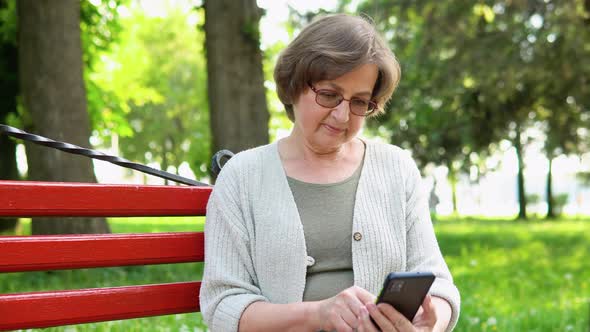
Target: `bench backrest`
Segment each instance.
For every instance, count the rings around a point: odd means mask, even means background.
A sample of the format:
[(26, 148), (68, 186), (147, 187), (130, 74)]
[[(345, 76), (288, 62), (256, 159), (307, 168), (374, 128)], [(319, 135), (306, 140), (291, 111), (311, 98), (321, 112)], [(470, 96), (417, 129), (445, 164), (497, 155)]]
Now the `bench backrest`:
[[(202, 232), (184, 233), (109, 234), (32, 236), (0, 236), (0, 272), (44, 271), (50, 270), (192, 262), (202, 262), (204, 258), (204, 237)], [(107, 185), (76, 183), (60, 183), (17, 181), (0, 181), (0, 216), (30, 217), (37, 216), (57, 217), (62, 216), (204, 216), (212, 187), (121, 185)], [(192, 312), (199, 311), (199, 295), (200, 281), (163, 284), (10, 294), (0, 294), (0, 330), (34, 328)]]

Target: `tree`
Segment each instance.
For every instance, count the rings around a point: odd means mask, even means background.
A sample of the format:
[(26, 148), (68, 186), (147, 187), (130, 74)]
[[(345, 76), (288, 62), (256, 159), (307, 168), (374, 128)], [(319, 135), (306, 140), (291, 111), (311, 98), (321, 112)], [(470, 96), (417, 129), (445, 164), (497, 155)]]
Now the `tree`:
[[(447, 165), (452, 183), (453, 173), (474, 167), (473, 161), (484, 160), (501, 140), (509, 139), (514, 147), (519, 161), (517, 183), (520, 218), (526, 219), (526, 202), (523, 155), (527, 142), (525, 135), (526, 129), (544, 120), (548, 138), (556, 136), (561, 146), (559, 152), (553, 148), (554, 153), (567, 153), (565, 146), (575, 140), (581, 121), (563, 120), (573, 115), (580, 119), (580, 108), (570, 107), (570, 112), (564, 110), (566, 100), (582, 100), (588, 90), (588, 65), (581, 64), (582, 74), (577, 74), (571, 64), (586, 56), (588, 40), (582, 21), (588, 22), (582, 1), (565, 2), (549, 1), (482, 1), (475, 3), (447, 1), (404, 1), (394, 2), (374, 0), (365, 2), (361, 10), (374, 15), (378, 27), (384, 31), (402, 62), (403, 78), (388, 112), (375, 126), (391, 134), (392, 142), (410, 149), (421, 164), (429, 162)], [(574, 134), (564, 141), (563, 131)], [(550, 117), (542, 117), (548, 110), (555, 110)], [(571, 41), (564, 47), (559, 43), (561, 39)]]
[(491, 70), (475, 59), (487, 56), (487, 51), (475, 43), (482, 38), (484, 26), (482, 19), (469, 3), (413, 1), (390, 2), (384, 1), (366, 1), (359, 11), (368, 13), (374, 17), (376, 25), (388, 39), (402, 66), (402, 80), (384, 115), (375, 121), (369, 122), (369, 126), (379, 133), (388, 135), (391, 142), (410, 150), (422, 169), (429, 163), (447, 166), (449, 173), (449, 180), (453, 189), (453, 211), (457, 211), (455, 187), (460, 174), (468, 171), (474, 167), (481, 173), (485, 171), (485, 157), (494, 152), (494, 143), (501, 135), (497, 129), (506, 126), (506, 118), (496, 116), (497, 108), (488, 104), (487, 81), (480, 80), (479, 72), (490, 74)]
[(204, 4), (205, 12), (205, 25), (209, 102), (212, 139), (212, 153), (222, 149), (228, 149), (236, 152), (269, 142), (268, 127), (269, 116), (266, 103), (260, 44), (259, 22), (262, 12), (257, 6), (255, 0), (238, 1), (224, 0), (205, 0)]
[(195, 27), (195, 23), (204, 21), (202, 9), (187, 12), (178, 6), (171, 6), (160, 16), (149, 16), (136, 2), (128, 8), (129, 16), (120, 20), (122, 31), (116, 48), (102, 57), (103, 61), (95, 66), (90, 80), (101, 93), (97, 97), (97, 133), (106, 142), (114, 135), (119, 135), (120, 152), (125, 158), (144, 163), (156, 163), (164, 170), (177, 171), (185, 161), (198, 178), (207, 175), (207, 165), (211, 159), (208, 109), (206, 90), (207, 81), (204, 48), (204, 33)]
[[(8, 123), (9, 117), (14, 117), (17, 112), (17, 97), (18, 93), (16, 36), (15, 1), (3, 0), (0, 3), (0, 123)], [(2, 151), (2, 158), (0, 158), (0, 179), (7, 180), (18, 180), (19, 176), (17, 168), (16, 155), (16, 142), (4, 135), (0, 135), (0, 151)], [(15, 227), (18, 219), (14, 218), (0, 218), (0, 231), (11, 230)]]
[(567, 155), (576, 154), (587, 151), (588, 131), (590, 127), (590, 120), (584, 111), (588, 104), (590, 65), (587, 61), (578, 60), (590, 58), (590, 32), (588, 28), (590, 13), (590, 2), (568, 1), (570, 2), (550, 2), (536, 7), (533, 15), (536, 19), (534, 34), (530, 35), (534, 41), (535, 60), (544, 70), (539, 72), (539, 80), (536, 86), (540, 100), (538, 108), (539, 119), (546, 137), (544, 147), (548, 163), (548, 168), (546, 185), (547, 219), (556, 218), (553, 184), (552, 167), (554, 158), (563, 154)]
[(128, 2), (128, 0), (112, 0), (101, 2), (92, 2), (84, 0), (80, 2), (80, 22), (84, 67), (84, 77), (87, 97), (88, 111), (90, 118), (91, 128), (96, 131), (99, 137), (104, 133), (104, 128), (117, 128), (114, 132), (118, 133), (127, 131), (129, 127), (118, 113), (113, 116), (104, 116), (103, 111), (112, 100), (112, 93), (98, 84), (94, 78), (98, 73), (104, 70), (101, 66), (104, 62), (103, 58), (109, 54), (119, 39), (123, 29), (119, 13), (120, 8)]
[[(86, 95), (83, 78), (83, 62), (80, 32), (80, 2), (76, 0), (54, 2), (56, 1), (17, 0), (18, 27), (19, 75), (24, 109), (30, 114), (31, 122), (26, 129), (38, 134), (82, 146), (89, 146), (90, 127), (87, 110)], [(96, 182), (91, 161), (86, 158), (69, 155), (63, 152), (26, 144), (30, 180), (89, 182)], [(109, 232), (108, 223), (102, 218), (93, 218), (49, 220), (34, 217), (31, 230), (35, 234), (77, 233), (100, 233)]]

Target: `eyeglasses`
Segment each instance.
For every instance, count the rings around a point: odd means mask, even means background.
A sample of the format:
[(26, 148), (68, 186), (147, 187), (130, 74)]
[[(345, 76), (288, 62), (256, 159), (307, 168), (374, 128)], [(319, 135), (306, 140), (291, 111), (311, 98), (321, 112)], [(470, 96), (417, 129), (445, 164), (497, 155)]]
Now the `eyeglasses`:
[(344, 101), (348, 101), (350, 110), (354, 115), (361, 116), (367, 116), (374, 112), (377, 108), (377, 104), (372, 101), (354, 97), (350, 99), (346, 99), (338, 92), (331, 90), (321, 89), (317, 89), (309, 83), (308, 84), (312, 91), (316, 93), (316, 103), (323, 107), (328, 108), (334, 108), (341, 104), (343, 100)]

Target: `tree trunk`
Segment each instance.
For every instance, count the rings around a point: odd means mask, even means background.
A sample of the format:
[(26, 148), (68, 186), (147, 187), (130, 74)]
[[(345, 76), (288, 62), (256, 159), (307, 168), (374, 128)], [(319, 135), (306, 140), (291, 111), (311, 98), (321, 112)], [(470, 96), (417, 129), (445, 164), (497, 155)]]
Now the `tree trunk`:
[[(0, 123), (6, 124), (9, 114), (16, 114), (17, 105), (16, 100), (18, 93), (17, 50), (15, 44), (4, 41), (0, 43)], [(16, 150), (17, 142), (5, 135), (0, 135), (0, 180), (19, 180), (19, 175), (17, 167)], [(16, 218), (0, 218), (0, 232), (14, 232), (18, 219)], [(6, 1), (2, 0), (0, 3), (0, 8), (5, 9), (7, 5)], [(0, 22), (0, 29), (2, 24), (6, 22)]]
[[(16, 143), (4, 135), (0, 135), (0, 152), (3, 158), (0, 158), (0, 180), (18, 180), (19, 178), (16, 162)], [(19, 218), (0, 218), (0, 232), (14, 232)]]
[(453, 215), (458, 215), (457, 196), (457, 173), (452, 164), (452, 162), (451, 162), (447, 165), (449, 172), (449, 176), (448, 176), (451, 187)]
[(208, 80), (208, 93), (210, 113), (210, 126), (212, 133), (212, 154), (221, 149), (228, 149), (235, 153), (269, 142), (268, 126), (269, 116), (266, 103), (261, 51), (259, 45), (259, 23), (261, 15), (261, 9), (257, 7), (255, 0), (206, 0), (204, 4), (206, 18), (205, 23)]
[[(86, 101), (86, 93), (83, 78), (83, 69), (80, 27), (80, 0), (18, 0), (17, 5), (18, 21), (19, 75), (24, 107), (31, 118), (31, 126), (26, 129), (36, 134), (82, 146), (89, 146), (90, 129)], [(27, 157), (29, 165), (29, 180), (76, 182), (96, 182), (92, 163), (90, 159), (31, 144), (26, 144)], [(109, 227), (104, 218), (34, 218), (32, 224), (32, 234), (92, 233), (102, 233), (109, 232)]]
[(526, 203), (526, 195), (524, 181), (524, 170), (523, 153), (522, 148), (520, 126), (517, 126), (515, 130), (516, 130), (516, 137), (513, 143), (515, 148), (518, 162), (518, 167), (517, 184), (518, 194), (519, 210), (518, 219), (527, 220)]
[[(16, 143), (4, 135), (0, 135), (0, 153), (3, 158), (0, 158), (0, 180), (18, 180), (19, 178), (16, 162)], [(0, 218), (0, 232), (14, 232), (19, 218)]]
[[(161, 170), (166, 171), (167, 173), (169, 164), (168, 159), (168, 137), (165, 137), (162, 143), (162, 159)], [(164, 179), (164, 185), (169, 185), (169, 181), (168, 179)]]
[(552, 184), (552, 164), (553, 156), (550, 154), (548, 154), (548, 168), (546, 188), (547, 213), (546, 218), (547, 219), (553, 219), (555, 218), (554, 207), (554, 202)]

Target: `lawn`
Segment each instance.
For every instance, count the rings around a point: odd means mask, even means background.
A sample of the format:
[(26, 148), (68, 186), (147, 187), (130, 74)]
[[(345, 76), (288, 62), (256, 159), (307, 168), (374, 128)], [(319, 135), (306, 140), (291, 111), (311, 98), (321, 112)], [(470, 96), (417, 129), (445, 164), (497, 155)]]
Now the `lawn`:
[(437, 235), (444, 255), (462, 295), (462, 311), (457, 331), (590, 331), (590, 222), (561, 220), (552, 222), (538, 221), (527, 222), (478, 220), (466, 220), (455, 222), (442, 221), (436, 224)]
[[(467, 220), (453, 221), (442, 219), (435, 226), (441, 248), (462, 295), (462, 311), (457, 331), (588, 331), (590, 324), (590, 221), (563, 220), (551, 222), (540, 221), (518, 222), (502, 220)], [(202, 272), (202, 263), (157, 266), (87, 269), (75, 271), (65, 271), (0, 274), (0, 293), (43, 290), (86, 288), (167, 282), (200, 280)], [(51, 331), (197, 331), (205, 329), (198, 313), (80, 325), (47, 330)], [(109, 220), (113, 230), (118, 233), (139, 232), (197, 231), (202, 230), (203, 218), (118, 218)], [(25, 221), (21, 230), (25, 235), (29, 230), (29, 223)]]

